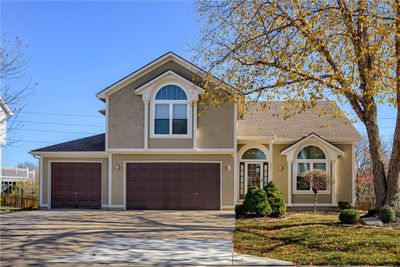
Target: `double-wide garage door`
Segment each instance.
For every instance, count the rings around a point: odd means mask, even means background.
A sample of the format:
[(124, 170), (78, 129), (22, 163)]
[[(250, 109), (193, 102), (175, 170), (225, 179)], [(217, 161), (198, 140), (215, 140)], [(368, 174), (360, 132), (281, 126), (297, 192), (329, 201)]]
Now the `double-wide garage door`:
[(220, 209), (220, 163), (180, 163), (128, 163), (126, 170), (126, 204), (128, 209)]
[(51, 165), (51, 208), (69, 208), (92, 209), (101, 209), (101, 178), (102, 168), (101, 163), (61, 162), (53, 162)]
[[(220, 209), (220, 163), (188, 163), (127, 163), (126, 168), (126, 209), (202, 209), (207, 210), (216, 209)], [(101, 163), (86, 162), (53, 162), (51, 165), (51, 208), (60, 208), (101, 209), (101, 184), (102, 168)]]

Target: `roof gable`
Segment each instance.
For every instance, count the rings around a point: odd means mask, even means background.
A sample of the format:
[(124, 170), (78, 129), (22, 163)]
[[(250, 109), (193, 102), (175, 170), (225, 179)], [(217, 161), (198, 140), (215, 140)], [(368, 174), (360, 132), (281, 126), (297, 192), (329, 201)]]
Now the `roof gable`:
[(316, 145), (320, 147), (328, 157), (332, 159), (337, 157), (338, 156), (343, 156), (345, 152), (341, 150), (327, 141), (316, 134), (312, 133), (307, 136), (301, 139), (287, 148), (281, 152), (281, 155), (285, 155), (290, 159), (294, 159), (297, 155), (298, 152), (303, 148), (310, 145)]
[(175, 84), (186, 89), (187, 93), (189, 93), (189, 100), (198, 100), (198, 95), (204, 92), (204, 89), (196, 85), (191, 81), (171, 70), (169, 70), (164, 73), (142, 85), (135, 90), (135, 94), (143, 96), (143, 100), (149, 100), (154, 97), (154, 95), (161, 85), (170, 84)]
[(107, 95), (111, 94), (116, 91), (117, 91), (135, 80), (140, 78), (154, 70), (158, 67), (170, 61), (172, 61), (179, 65), (196, 74), (199, 75), (205, 74), (206, 72), (200, 68), (179, 56), (172, 52), (169, 52), (154, 60), (148, 64), (137, 70), (113, 84), (96, 94), (96, 96), (101, 99), (105, 99)]

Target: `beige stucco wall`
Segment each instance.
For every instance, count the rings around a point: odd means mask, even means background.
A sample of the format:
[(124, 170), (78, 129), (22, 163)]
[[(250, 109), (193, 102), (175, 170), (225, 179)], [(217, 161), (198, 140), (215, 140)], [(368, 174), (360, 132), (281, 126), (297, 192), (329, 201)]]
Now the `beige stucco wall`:
[(335, 145), (340, 149), (345, 152), (344, 156), (338, 158), (336, 170), (337, 174), (337, 201), (347, 201), (352, 202), (352, 192), (353, 188), (352, 177), (352, 144), (346, 144), (344, 145)]
[(234, 138), (236, 123), (234, 120), (234, 104), (228, 103), (224, 103), (219, 107), (203, 106), (199, 107), (198, 126), (197, 132), (198, 136), (198, 148), (234, 148)]
[(140, 96), (134, 94), (133, 86), (128, 86), (109, 96), (108, 127), (108, 144), (109, 148), (144, 148), (144, 104)]
[[(275, 183), (282, 193), (284, 197), (286, 204), (288, 201), (288, 168), (286, 156), (281, 155), (281, 151), (282, 151), (291, 145), (288, 144), (274, 144), (273, 147), (273, 165), (272, 174), (273, 182)], [(279, 166), (280, 166), (284, 167), (282, 171), (278, 170)]]
[(49, 175), (49, 171), (51, 162), (57, 162), (55, 161), (62, 162), (101, 162), (102, 164), (102, 204), (108, 204), (108, 158), (74, 158), (47, 157), (40, 159), (43, 161), (42, 188), (43, 193), (41, 191), (43, 205), (48, 205), (48, 193), (50, 189), (48, 187), (48, 183), (50, 178)]
[(112, 172), (112, 205), (123, 205), (124, 203), (123, 185), (124, 173), (124, 167), (117, 171), (114, 167), (117, 165), (124, 166), (124, 161), (161, 161), (159, 162), (168, 161), (221, 161), (222, 163), (222, 201), (222, 205), (233, 205), (233, 197), (234, 193), (233, 186), (233, 174), (234, 158), (230, 155), (154, 155), (156, 154), (148, 155), (132, 155), (116, 154), (112, 156), (113, 167)]

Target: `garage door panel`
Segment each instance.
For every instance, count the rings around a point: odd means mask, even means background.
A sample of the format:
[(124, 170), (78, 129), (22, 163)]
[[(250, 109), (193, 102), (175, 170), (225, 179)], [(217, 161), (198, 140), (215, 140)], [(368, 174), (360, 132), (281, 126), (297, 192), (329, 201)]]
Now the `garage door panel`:
[(51, 194), (51, 202), (52, 208), (80, 208), (87, 209), (85, 208), (94, 209), (101, 208), (101, 163), (89, 163), (67, 162), (54, 162), (51, 166), (51, 177), (52, 181), (51, 186), (52, 193)]
[(128, 209), (220, 209), (220, 164), (216, 163), (127, 163), (126, 178), (126, 200)]

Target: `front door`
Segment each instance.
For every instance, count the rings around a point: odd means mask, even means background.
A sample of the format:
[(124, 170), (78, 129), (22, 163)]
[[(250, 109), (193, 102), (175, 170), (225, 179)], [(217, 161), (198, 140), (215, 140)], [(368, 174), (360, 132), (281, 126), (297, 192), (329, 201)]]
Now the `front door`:
[(246, 164), (246, 180), (247, 184), (246, 189), (248, 189), (253, 186), (256, 186), (261, 188), (262, 186), (261, 181), (262, 183), (262, 163), (258, 163), (248, 162)]

